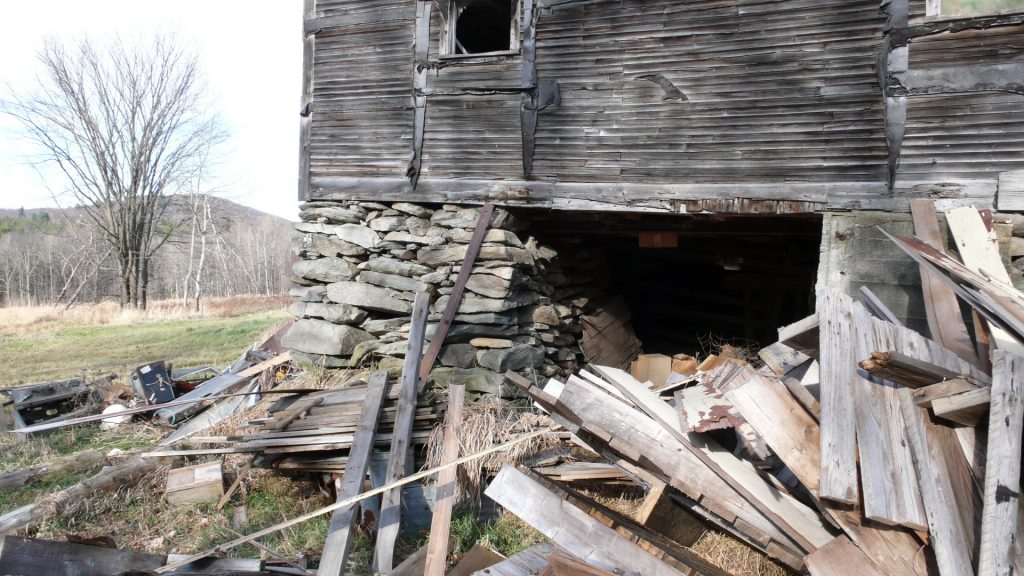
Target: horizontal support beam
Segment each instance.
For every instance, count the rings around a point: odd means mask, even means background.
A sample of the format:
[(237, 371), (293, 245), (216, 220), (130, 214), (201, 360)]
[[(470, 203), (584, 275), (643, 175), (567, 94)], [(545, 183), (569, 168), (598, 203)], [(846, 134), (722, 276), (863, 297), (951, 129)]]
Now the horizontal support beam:
[(951, 33), (975, 29), (985, 29), (993, 27), (1019, 25), (1024, 24), (1024, 13), (993, 16), (943, 20), (902, 28), (896, 28), (890, 31), (890, 38), (893, 46), (902, 46), (916, 38), (949, 32)]
[(945, 67), (914, 69), (896, 73), (890, 73), (887, 78), (886, 96), (905, 96), (1000, 91), (1024, 94), (1024, 63), (1008, 63), (1006, 64), (978, 64), (967, 66)]
[(889, 192), (885, 182), (779, 183), (694, 183), (654, 184), (602, 182), (588, 183), (543, 180), (421, 179), (414, 191), (407, 179), (396, 177), (384, 178), (336, 177), (321, 176), (312, 178), (310, 199), (385, 201), (414, 201), (432, 203), (459, 203), (480, 204), (488, 202), (511, 206), (537, 206), (556, 209), (588, 211), (633, 211), (675, 213), (702, 211), (726, 213), (806, 213), (830, 210), (876, 210), (909, 212), (909, 201), (914, 198), (936, 198), (936, 205), (943, 210), (964, 205), (991, 207), (996, 191), (995, 180), (978, 180), (941, 182), (919, 181), (897, 181), (894, 192)]

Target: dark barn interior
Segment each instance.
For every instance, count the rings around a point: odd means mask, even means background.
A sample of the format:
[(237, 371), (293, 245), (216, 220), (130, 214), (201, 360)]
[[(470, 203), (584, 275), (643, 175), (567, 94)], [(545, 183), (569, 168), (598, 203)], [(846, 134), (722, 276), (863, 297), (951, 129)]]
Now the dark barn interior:
[(594, 304), (620, 295), (630, 308), (634, 332), (643, 343), (643, 353), (671, 354), (705, 352), (724, 342), (757, 350), (778, 340), (777, 328), (808, 316), (814, 309), (814, 293), (821, 238), (821, 217), (816, 215), (782, 216), (673, 215), (548, 212), (541, 217), (531, 215), (531, 232), (544, 244), (551, 244), (559, 250), (559, 263), (570, 284), (592, 298)]

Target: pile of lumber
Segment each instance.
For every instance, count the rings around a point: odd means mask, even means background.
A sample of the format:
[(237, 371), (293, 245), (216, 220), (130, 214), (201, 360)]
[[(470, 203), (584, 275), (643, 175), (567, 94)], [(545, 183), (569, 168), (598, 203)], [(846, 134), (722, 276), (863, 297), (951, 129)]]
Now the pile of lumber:
[[(262, 467), (313, 472), (340, 473), (344, 472), (368, 388), (366, 381), (354, 381), (344, 388), (283, 397), (270, 407), (268, 417), (247, 422), (257, 429), (243, 434), (214, 437), (192, 437), (190, 443), (216, 445), (221, 447), (178, 451), (186, 454), (221, 453), (249, 453), (257, 456), (253, 465)], [(433, 393), (418, 394), (411, 440), (417, 446), (425, 445), (437, 418), (437, 404)], [(385, 449), (390, 444), (396, 415), (400, 383), (392, 380), (387, 387), (373, 445)]]
[[(819, 575), (950, 575), (1018, 573), (1024, 559), (1017, 547), (1023, 411), (1020, 395), (1024, 377), (1024, 297), (1004, 280), (995, 241), (984, 215), (969, 207), (948, 214), (960, 259), (944, 251), (940, 237), (892, 239), (921, 263), (931, 339), (904, 327), (873, 294), (865, 293), (865, 306), (845, 294), (819, 286), (816, 315), (781, 329), (779, 342), (761, 350), (762, 368), (731, 359), (705, 366), (674, 384), (653, 385), (615, 367), (594, 366), (565, 381), (530, 381), (510, 373), (505, 375), (576, 438), (649, 492), (642, 516), (668, 505), (732, 535), (796, 571)], [(724, 572), (685, 552), (680, 542), (651, 533), (648, 526), (617, 517), (538, 471), (505, 467), (486, 493), (549, 537), (554, 547), (509, 559), (491, 568), (491, 574), (523, 574), (554, 565), (550, 555), (559, 548), (590, 565), (586, 573), (719, 574)], [(914, 219), (920, 235), (938, 227), (932, 206), (916, 202)], [(737, 433), (734, 449), (721, 445), (727, 428)], [(973, 308), (968, 331), (960, 301)]]

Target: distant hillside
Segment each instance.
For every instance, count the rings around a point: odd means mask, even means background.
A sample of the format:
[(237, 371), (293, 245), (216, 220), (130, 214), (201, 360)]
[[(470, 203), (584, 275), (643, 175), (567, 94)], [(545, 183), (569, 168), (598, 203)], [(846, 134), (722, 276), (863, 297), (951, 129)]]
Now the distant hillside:
[[(60, 222), (66, 220), (74, 220), (84, 216), (83, 209), (79, 206), (65, 208), (50, 207), (46, 208), (0, 208), (0, 220), (19, 219), (23, 218), (28, 220)], [(291, 229), (289, 220), (230, 200), (215, 196), (210, 196), (212, 207), (215, 212), (229, 220), (237, 222), (252, 222), (262, 219), (276, 220), (282, 226), (286, 226)], [(168, 216), (182, 218), (187, 209), (183, 197), (170, 196), (171, 200), (175, 205), (168, 208)], [(0, 226), (0, 234), (5, 230)]]

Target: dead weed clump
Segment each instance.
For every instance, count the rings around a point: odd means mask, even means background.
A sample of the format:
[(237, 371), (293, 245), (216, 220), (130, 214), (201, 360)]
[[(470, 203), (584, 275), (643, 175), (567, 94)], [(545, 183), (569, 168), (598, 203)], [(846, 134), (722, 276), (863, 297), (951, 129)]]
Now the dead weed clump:
[[(459, 437), (459, 457), (471, 455), (508, 441), (516, 437), (552, 425), (550, 420), (526, 410), (517, 409), (496, 397), (464, 405)], [(475, 500), (479, 498), (482, 481), (488, 472), (497, 470), (506, 463), (518, 463), (539, 452), (560, 446), (559, 440), (553, 435), (541, 435), (530, 440), (518, 443), (508, 450), (494, 453), (460, 466), (458, 477), (461, 491)], [(427, 444), (427, 468), (440, 465), (443, 451), (444, 423), (439, 423), (432, 431)]]
[[(770, 559), (770, 558), (729, 536), (713, 530), (709, 530), (689, 549), (698, 555), (736, 576), (789, 576), (790, 572)], [(855, 571), (855, 567), (850, 568)]]

